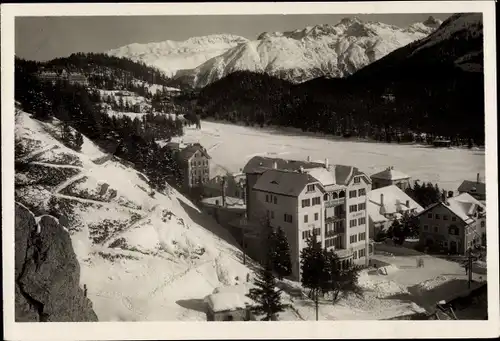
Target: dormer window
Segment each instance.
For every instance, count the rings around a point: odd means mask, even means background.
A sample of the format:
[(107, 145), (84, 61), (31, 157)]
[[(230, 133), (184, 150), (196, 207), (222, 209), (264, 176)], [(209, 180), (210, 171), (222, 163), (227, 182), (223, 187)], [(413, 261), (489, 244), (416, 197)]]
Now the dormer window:
[(354, 183), (357, 184), (361, 183), (360, 182), (360, 177), (355, 177), (354, 179)]
[(328, 199), (328, 194), (324, 194), (324, 201), (328, 201), (329, 197)]
[(313, 184), (311, 185), (307, 185), (307, 192), (314, 192), (315, 190), (315, 185)]

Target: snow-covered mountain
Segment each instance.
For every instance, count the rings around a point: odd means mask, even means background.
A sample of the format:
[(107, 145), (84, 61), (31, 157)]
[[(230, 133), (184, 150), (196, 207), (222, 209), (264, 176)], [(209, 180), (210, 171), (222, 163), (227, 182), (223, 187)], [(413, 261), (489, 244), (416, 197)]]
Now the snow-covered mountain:
[(235, 71), (244, 70), (267, 73), (297, 83), (321, 76), (334, 77), (343, 77), (349, 75), (372, 62), (381, 58), (396, 49), (416, 40), (424, 38), (438, 28), (442, 21), (431, 17), (420, 23), (415, 23), (406, 28), (402, 28), (378, 22), (364, 22), (356, 17), (343, 19), (335, 25), (328, 24), (312, 26), (287, 32), (263, 32), (255, 41), (232, 35), (213, 35), (191, 38), (183, 42), (166, 41), (157, 43), (129, 45), (107, 52), (112, 55), (123, 57), (153, 65), (164, 71), (179, 83), (194, 87), (202, 87)]
[(144, 44), (131, 44), (106, 52), (110, 55), (118, 57), (126, 57), (137, 62), (143, 62), (148, 65), (154, 66), (163, 71), (170, 77), (174, 76), (178, 70), (183, 69), (195, 68), (206, 61), (225, 52), (231, 48), (248, 41), (247, 39), (239, 36), (227, 34), (220, 34), (189, 38), (185, 41), (174, 41), (170, 40)]
[(193, 69), (179, 71), (175, 77), (184, 83), (197, 87), (202, 87), (236, 71), (245, 70), (256, 72), (263, 72), (297, 83), (321, 76), (334, 77), (344, 77), (377, 60), (391, 52), (414, 41), (425, 37), (436, 29), (442, 22), (431, 17), (423, 23), (416, 23), (404, 29), (398, 27), (377, 22), (364, 22), (355, 17), (342, 19), (337, 25), (318, 25), (289, 32), (283, 32), (262, 33), (257, 40), (244, 43), (233, 48)]

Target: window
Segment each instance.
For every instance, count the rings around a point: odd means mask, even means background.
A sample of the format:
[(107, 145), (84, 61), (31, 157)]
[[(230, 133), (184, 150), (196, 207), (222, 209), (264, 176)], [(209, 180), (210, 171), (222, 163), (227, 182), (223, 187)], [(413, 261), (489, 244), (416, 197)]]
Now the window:
[(290, 223), (292, 223), (292, 215), (286, 214), (285, 212), (284, 217), (284, 221)]
[(456, 221), (456, 217), (454, 216), (453, 215), (451, 220), (455, 222)]
[(360, 242), (361, 241), (362, 241), (366, 239), (366, 237), (365, 239), (366, 234), (364, 231), (363, 233), (359, 233), (358, 237)]
[(423, 225), (424, 231), (428, 231), (429, 227), (428, 225), (424, 225), (424, 227)]
[(428, 213), (428, 218), (432, 218), (433, 216), (433, 214), (432, 213)]
[(350, 241), (351, 245), (352, 243), (356, 243), (357, 241), (357, 235), (351, 235), (350, 237)]
[(366, 209), (366, 203), (362, 203), (358, 204), (358, 211), (362, 211)]
[(366, 189), (364, 188), (360, 189), (358, 191), (358, 196), (362, 196), (366, 195)]
[(365, 256), (365, 249), (360, 249), (359, 252), (359, 258), (361, 258)]
[(345, 192), (343, 191), (342, 190), (339, 194), (339, 198), (344, 198), (345, 196)]
[(351, 190), (353, 191), (349, 191), (349, 198), (355, 198), (357, 195), (357, 191), (355, 190)]
[(485, 221), (483, 221), (485, 220), (481, 221), (480, 225), (481, 227), (485, 227)]
[(440, 214), (435, 214), (435, 219), (438, 220), (440, 219)]
[(349, 212), (356, 212), (357, 210), (357, 205), (350, 205), (349, 208)]
[(312, 199), (312, 203), (313, 207), (315, 205), (320, 205), (321, 203), (321, 199), (320, 197), (316, 197)]
[(434, 232), (437, 233), (438, 231), (438, 227), (436, 226), (434, 226)]
[(354, 180), (355, 185), (356, 184), (360, 183), (360, 177), (355, 177)]
[(273, 199), (274, 204), (277, 204), (277, 198), (275, 195)]
[(311, 230), (305, 230), (307, 231), (302, 231), (302, 239), (305, 239), (309, 238), (312, 234), (311, 235)]
[(321, 235), (320, 234), (320, 228), (316, 228), (314, 229), (313, 230), (313, 234), (317, 236)]
[(366, 218), (364, 217), (360, 217), (362, 218), (358, 218), (358, 225), (364, 225), (366, 222)]
[(314, 213), (314, 219), (315, 221), (319, 220), (319, 213)]
[(303, 209), (305, 207), (309, 207), (310, 205), (310, 199), (303, 199), (302, 201), (302, 205)]
[(333, 193), (332, 194), (332, 199), (337, 199), (338, 198), (338, 194), (335, 192)]
[(274, 211), (271, 211), (271, 219), (274, 219)]
[(354, 251), (353, 255), (353, 259), (357, 259), (357, 251)]
[(328, 194), (324, 194), (324, 201), (328, 201), (329, 199), (329, 198)]
[(314, 192), (315, 190), (315, 185), (313, 184), (311, 185), (307, 185), (307, 192)]
[(269, 195), (266, 194), (266, 198), (265, 201), (268, 202), (269, 202)]
[(270, 211), (268, 210), (266, 210), (266, 217), (268, 217), (269, 219), (270, 215)]
[(308, 214), (304, 215), (304, 223), (308, 223), (308, 215), (306, 215)]
[(357, 221), (356, 219), (352, 219), (351, 221), (350, 219), (350, 227), (353, 227), (357, 226)]
[(443, 215), (443, 220), (448, 220), (448, 215)]

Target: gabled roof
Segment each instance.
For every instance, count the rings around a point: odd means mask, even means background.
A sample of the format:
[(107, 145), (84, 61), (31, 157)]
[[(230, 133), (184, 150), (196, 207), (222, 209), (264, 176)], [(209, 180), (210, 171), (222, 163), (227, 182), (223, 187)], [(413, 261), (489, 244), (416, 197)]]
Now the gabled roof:
[(394, 169), (394, 167), (389, 167), (384, 170), (371, 176), (372, 179), (391, 180), (395, 180), (408, 179), (411, 177), (410, 176)]
[(180, 159), (184, 161), (188, 161), (197, 151), (201, 151), (209, 160), (211, 158), (206, 151), (202, 146), (197, 144), (193, 144), (186, 147), (181, 150), (179, 154)]
[(318, 183), (318, 180), (306, 173), (293, 172), (275, 169), (271, 169), (266, 171), (262, 174), (254, 185), (253, 189), (268, 192), (290, 196), (298, 196), (308, 184)]
[(463, 192), (472, 193), (480, 195), (485, 195), (486, 193), (486, 187), (485, 183), (481, 182), (474, 181), (464, 180), (458, 189), (458, 192)]
[[(381, 213), (390, 213), (394, 214), (401, 211), (405, 211), (414, 209), (418, 213), (424, 211), (423, 207), (416, 202), (397, 186), (391, 185), (367, 192), (368, 202), (367, 212), (371, 220), (375, 222), (385, 221), (388, 219)], [(381, 203), (381, 196), (383, 193), (383, 206)], [(409, 207), (405, 205), (408, 200)]]
[(459, 195), (448, 199), (446, 204), (440, 201), (428, 207), (423, 211), (419, 213), (422, 214), (430, 210), (439, 205), (442, 205), (447, 208), (458, 217), (467, 224), (473, 223), (475, 219), (468, 215), (473, 213), (480, 207), (485, 212), (486, 206), (479, 201), (474, 198), (468, 193), (463, 193)]
[(324, 164), (315, 162), (302, 161), (298, 160), (289, 160), (278, 158), (274, 158), (259, 156), (255, 156), (249, 160), (243, 169), (243, 173), (262, 173), (269, 169), (272, 169), (275, 161), (277, 165), (277, 169), (283, 170), (294, 171), (298, 171), (302, 167), (305, 169), (320, 167), (324, 167)]

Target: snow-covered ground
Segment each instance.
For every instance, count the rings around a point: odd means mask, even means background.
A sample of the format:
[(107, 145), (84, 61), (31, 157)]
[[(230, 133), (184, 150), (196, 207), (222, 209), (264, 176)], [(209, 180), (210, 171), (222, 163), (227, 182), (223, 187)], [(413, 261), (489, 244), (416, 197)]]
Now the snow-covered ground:
[[(50, 206), (68, 218), (73, 246), (81, 267), (81, 286), (85, 284), (100, 321), (159, 321), (171, 320), (206, 321), (203, 299), (216, 288), (235, 284), (253, 271), (242, 263), (242, 254), (229, 233), (177, 191), (170, 187), (166, 194), (156, 193), (152, 196), (145, 176), (112, 158), (106, 160), (104, 153), (85, 137), (81, 153), (67, 148), (57, 140), (58, 120), (42, 123), (33, 119), (26, 113), (20, 113), (16, 118), (16, 138), (21, 139), (27, 150), (26, 157), (32, 160), (32, 168), (26, 172), (16, 174), (16, 181), (24, 182), (44, 177), (48, 180), (39, 185), (25, 186), (17, 200), (31, 208), (37, 202), (39, 207)], [(463, 288), (464, 271), (458, 264), (439, 259), (426, 258), (423, 270), (415, 268), (416, 260), (412, 256), (396, 257), (377, 255), (377, 259), (396, 266), (386, 275), (367, 272), (361, 276), (360, 283), (366, 290), (363, 298), (348, 297), (333, 305), (325, 300), (320, 307), (320, 318), (330, 320), (360, 319), (365, 320), (383, 319), (423, 311), (418, 305), (427, 306)], [(217, 162), (226, 161), (229, 167), (241, 167), (245, 161), (240, 155), (255, 155), (258, 151), (290, 149), (292, 157), (304, 151), (313, 153), (314, 147), (324, 148), (325, 143), (339, 143), (319, 139), (272, 135), (251, 129), (204, 122), (202, 131), (188, 130), (191, 137), (199, 136), (207, 147), (212, 143), (216, 146), (210, 150)], [(282, 320), (315, 320), (314, 306), (310, 299), (294, 297), (292, 307), (281, 315)], [(241, 140), (240, 134), (251, 139), (240, 144), (230, 143), (237, 138)], [(355, 147), (363, 144), (345, 143)], [(319, 151), (311, 157), (320, 158)], [(246, 150), (234, 146), (244, 145)], [(288, 285), (298, 287), (297, 282)]]
[(419, 145), (405, 145), (347, 141), (308, 136), (300, 133), (287, 133), (269, 129), (260, 129), (215, 122), (203, 121), (201, 130), (187, 128), (184, 135), (181, 139), (185, 142), (200, 142), (208, 151), (214, 163), (232, 172), (236, 172), (245, 165), (250, 158), (257, 155), (306, 160), (309, 155), (313, 161), (323, 161), (328, 157), (330, 164), (354, 165), (369, 175), (374, 174), (390, 166), (411, 176), (413, 180), (430, 181), (447, 190), (456, 190), (463, 180), (475, 180), (478, 172), (483, 178), (485, 169), (485, 154), (484, 150), (475, 149), (469, 150), (461, 148), (436, 148)]

